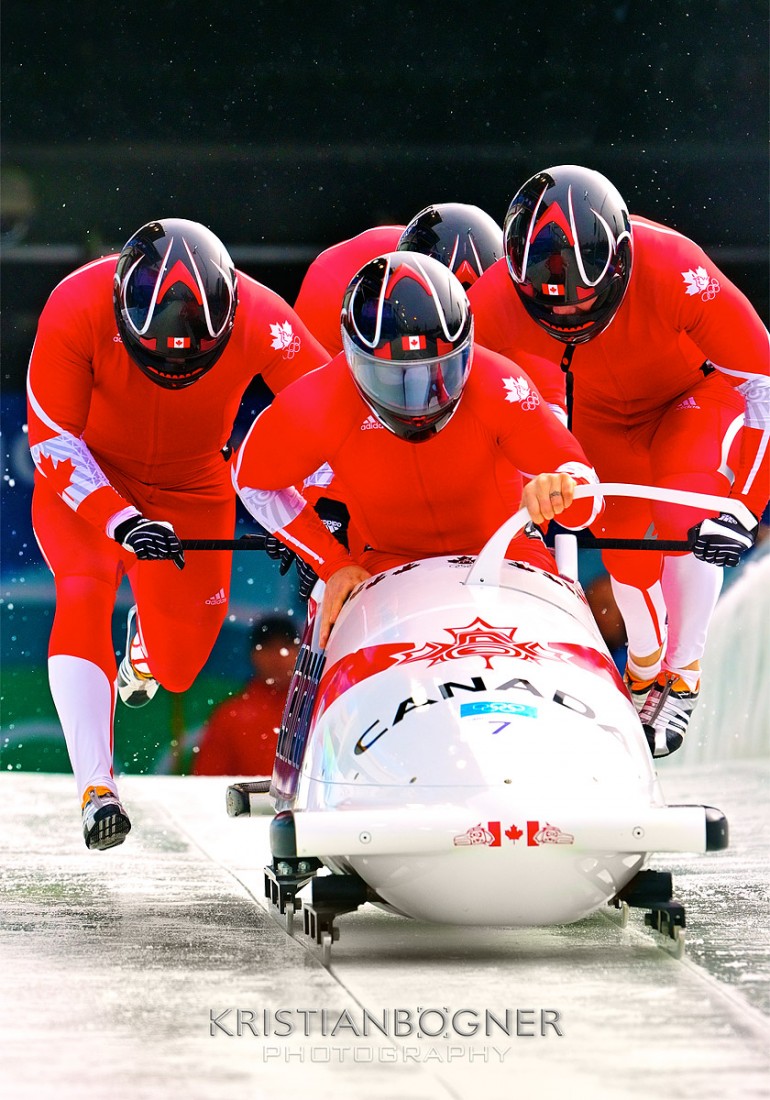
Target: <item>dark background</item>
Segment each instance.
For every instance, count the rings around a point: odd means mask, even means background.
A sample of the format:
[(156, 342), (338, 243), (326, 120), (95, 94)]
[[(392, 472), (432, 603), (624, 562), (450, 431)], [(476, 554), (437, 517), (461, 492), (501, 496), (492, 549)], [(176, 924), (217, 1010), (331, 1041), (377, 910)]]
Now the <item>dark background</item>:
[(371, 2), (367, 4), (268, 2), (216, 4), (191, 0), (115, 5), (87, 0), (64, 3), (5, 0), (2, 11), (3, 133), (3, 382), (14, 387), (21, 383), (37, 314), (54, 282), (84, 259), (120, 247), (133, 231), (152, 217), (181, 216), (205, 222), (225, 241), (239, 265), (293, 300), (306, 264), (320, 248), (381, 221), (404, 222), (430, 201), (471, 201), (502, 221), (513, 192), (533, 172), (554, 163), (581, 162), (607, 173), (635, 212), (661, 220), (696, 238), (767, 316), (768, 17), (766, 0), (618, 0), (607, 3), (559, 4)]
[[(117, 249), (146, 221), (171, 215), (202, 221), (222, 238), (239, 266), (293, 302), (305, 268), (321, 248), (377, 223), (404, 223), (431, 201), (477, 203), (501, 223), (513, 193), (535, 171), (566, 161), (598, 168), (615, 182), (632, 210), (677, 228), (698, 241), (768, 319), (767, 209), (768, 17), (766, 0), (627, 0), (574, 4), (379, 2), (349, 4), (287, 0), (214, 4), (197, 0), (113, 4), (102, 0), (3, 0), (0, 16), (2, 135), (0, 209), (2, 304), (3, 530), (1, 559), (2, 661), (0, 768), (69, 769), (46, 683), (45, 653), (53, 606), (52, 585), (32, 536), (29, 518), (31, 468), (24, 430), (24, 375), (39, 313), (52, 287), (82, 261)], [(162, 692), (146, 714), (118, 709), (115, 758), (119, 771), (184, 770), (183, 749), (214, 703), (236, 689), (248, 673), (245, 636), (255, 610), (290, 606), (297, 590), (261, 555), (235, 554), (231, 615), (206, 668), (185, 697)], [(121, 591), (113, 625), (120, 653), (129, 593)], [(261, 395), (251, 391), (240, 418), (248, 419)]]

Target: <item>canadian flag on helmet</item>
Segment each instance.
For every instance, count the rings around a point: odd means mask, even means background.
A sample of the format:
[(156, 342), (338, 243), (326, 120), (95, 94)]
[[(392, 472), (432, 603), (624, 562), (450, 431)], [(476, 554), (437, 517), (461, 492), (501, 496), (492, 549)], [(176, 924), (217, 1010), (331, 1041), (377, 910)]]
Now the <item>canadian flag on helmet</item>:
[(556, 296), (564, 296), (565, 290), (564, 286), (560, 284), (542, 284), (542, 292), (547, 295)]
[(174, 349), (185, 349), (190, 347), (190, 339), (186, 337), (174, 337), (167, 339), (167, 347)]
[(406, 351), (412, 351), (421, 350), (426, 348), (426, 338), (422, 335), (418, 335), (414, 336), (410, 336), (402, 337), (402, 349)]

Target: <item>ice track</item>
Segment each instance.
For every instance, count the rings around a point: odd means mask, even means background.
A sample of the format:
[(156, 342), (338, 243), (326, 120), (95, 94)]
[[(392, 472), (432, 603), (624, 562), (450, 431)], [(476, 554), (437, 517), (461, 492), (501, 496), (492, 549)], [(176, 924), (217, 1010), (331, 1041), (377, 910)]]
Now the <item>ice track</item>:
[[(268, 915), (262, 890), (269, 817), (231, 819), (224, 813), (226, 779), (124, 778), (120, 788), (135, 828), (122, 848), (89, 854), (82, 843), (72, 779), (67, 776), (12, 774), (0, 776), (0, 849), (2, 856), (0, 1095), (11, 1100), (68, 1099), (103, 1092), (113, 1100), (260, 1098), (306, 1095), (316, 1100), (444, 1100), (614, 1096), (614, 1100), (662, 1096), (705, 1099), (770, 1097), (770, 938), (768, 931), (769, 764), (757, 761), (661, 770), (668, 801), (717, 803), (731, 822), (731, 847), (724, 852), (665, 860), (687, 912), (687, 956), (677, 961), (644, 926), (638, 910), (624, 930), (601, 914), (579, 924), (548, 930), (453, 929), (419, 924), (368, 907), (338, 921), (342, 934), (328, 971)], [(521, 1035), (506, 1035), (496, 1024), (484, 1035), (485, 1011), (501, 1019), (519, 1008)], [(389, 1034), (360, 1035), (365, 1010), (381, 1021), (387, 1013)], [(540, 1033), (540, 1010), (557, 1013), (561, 1036), (549, 1025)], [(439, 1034), (416, 1033), (419, 1018), (432, 1033), (449, 1021)], [(474, 1019), (482, 1024), (475, 1035), (462, 1034)], [(394, 1034), (396, 1010), (401, 1010), (401, 1034)]]

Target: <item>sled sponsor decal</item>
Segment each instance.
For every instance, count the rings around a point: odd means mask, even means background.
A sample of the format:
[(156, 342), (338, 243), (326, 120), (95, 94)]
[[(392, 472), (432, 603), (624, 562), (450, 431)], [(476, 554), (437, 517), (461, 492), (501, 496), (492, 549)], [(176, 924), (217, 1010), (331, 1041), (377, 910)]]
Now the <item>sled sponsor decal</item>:
[(541, 824), (538, 820), (527, 820), (527, 847), (534, 847), (552, 844), (562, 845), (563, 844), (570, 845), (574, 844), (574, 835), (563, 831), (558, 827), (546, 822)]
[(471, 827), (464, 833), (455, 836), (453, 840), (453, 846), (475, 846), (502, 847), (505, 839), (514, 843), (524, 835), (522, 830), (512, 823), (504, 832), (500, 820), (486, 822), (486, 826), (481, 822)]
[(511, 714), (519, 716), (533, 718), (537, 717), (538, 711), (536, 707), (518, 703), (505, 701), (484, 701), (484, 702), (461, 703), (460, 712), (461, 718), (493, 714)]

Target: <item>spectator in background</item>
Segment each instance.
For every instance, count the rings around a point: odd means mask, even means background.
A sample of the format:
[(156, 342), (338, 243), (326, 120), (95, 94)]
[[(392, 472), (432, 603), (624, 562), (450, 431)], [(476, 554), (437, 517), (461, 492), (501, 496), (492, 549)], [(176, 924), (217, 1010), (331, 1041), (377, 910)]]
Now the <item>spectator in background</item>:
[(289, 617), (276, 615), (263, 617), (255, 623), (250, 635), (249, 648), (254, 674), (239, 694), (223, 701), (214, 710), (206, 723), (192, 769), (194, 775), (263, 776), (271, 774), (281, 720), (298, 650), (298, 642), (293, 621)]

